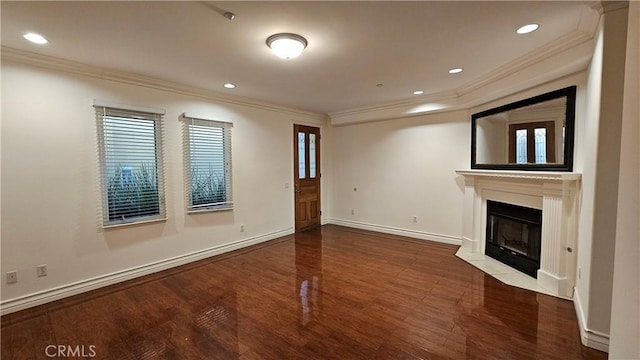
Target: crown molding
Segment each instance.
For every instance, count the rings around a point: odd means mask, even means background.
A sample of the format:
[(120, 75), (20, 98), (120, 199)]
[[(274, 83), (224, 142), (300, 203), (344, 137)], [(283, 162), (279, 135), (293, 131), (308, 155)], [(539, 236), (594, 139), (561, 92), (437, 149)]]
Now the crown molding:
[(302, 117), (318, 121), (326, 121), (326, 115), (286, 107), (236, 95), (229, 95), (210, 90), (136, 74), (101, 68), (74, 61), (4, 46), (0, 46), (2, 61), (10, 61), (73, 74), (149, 88), (159, 90), (167, 91), (211, 101), (275, 112)]
[(597, 11), (601, 14), (629, 7), (629, 0), (623, 0), (622, 1), (616, 0), (603, 0), (601, 1), (588, 1), (587, 4), (593, 9)]
[(419, 96), (414, 98), (388, 102), (371, 106), (365, 106), (347, 109), (342, 111), (332, 112), (327, 115), (332, 119), (338, 117), (342, 117), (356, 115), (371, 113), (374, 113), (386, 110), (403, 109), (435, 101), (440, 101), (452, 99), (457, 99), (458, 95), (455, 91), (446, 91)]
[[(212, 101), (220, 102), (299, 116), (318, 121), (330, 120), (331, 124), (335, 125), (409, 117), (423, 114), (458, 110), (469, 107), (461, 104), (461, 97), (477, 91), (553, 57), (582, 45), (593, 40), (600, 16), (597, 7), (615, 8), (624, 7), (625, 1), (594, 1), (584, 6), (577, 29), (570, 33), (507, 63), (456, 89), (373, 105), (347, 109), (326, 114), (321, 114), (290, 108), (253, 99), (220, 93), (216, 91), (199, 88), (183, 84), (156, 79), (140, 75), (95, 67), (77, 62), (2, 46), (1, 48), (3, 60), (12, 60), (37, 66), (87, 76), (168, 91), (201, 98)], [(428, 105), (442, 105), (433, 107)]]
[(578, 30), (588, 34), (591, 38), (595, 38), (597, 32), (600, 19), (600, 13), (597, 8), (596, 8), (588, 3), (583, 6), (578, 26)]
[(481, 77), (457, 89), (457, 93), (461, 96), (467, 94), (532, 66), (560, 53), (581, 45), (586, 42), (591, 41), (592, 37), (581, 31), (575, 31), (547, 44), (514, 60), (509, 62), (498, 68), (485, 74)]
[[(337, 125), (360, 122), (372, 121), (420, 115), (428, 112), (407, 113), (406, 109), (430, 102), (435, 103), (442, 102), (447, 103), (447, 107), (434, 111), (427, 111), (430, 113), (459, 110), (468, 108), (471, 104), (462, 104), (460, 97), (475, 92), (482, 88), (522, 71), (555, 56), (580, 46), (592, 40), (599, 20), (599, 14), (585, 6), (578, 29), (514, 60), (509, 62), (494, 70), (486, 73), (481, 77), (454, 90), (430, 94), (408, 100), (404, 100), (369, 106), (348, 109), (328, 114), (332, 124)], [(588, 64), (584, 63), (585, 69)]]

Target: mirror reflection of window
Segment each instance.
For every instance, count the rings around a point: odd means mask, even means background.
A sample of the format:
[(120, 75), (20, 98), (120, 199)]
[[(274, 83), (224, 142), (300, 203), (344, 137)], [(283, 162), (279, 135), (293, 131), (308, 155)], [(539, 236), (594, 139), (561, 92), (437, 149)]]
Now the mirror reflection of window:
[(516, 130), (516, 163), (521, 164), (527, 163), (527, 129), (522, 129), (520, 130)]
[(556, 151), (555, 130), (556, 125), (554, 121), (542, 121), (538, 122), (519, 123), (509, 125), (509, 162), (519, 164), (539, 164), (554, 163)]
[(535, 161), (537, 164), (546, 163), (547, 161), (546, 151), (547, 147), (546, 132), (546, 128), (536, 128), (534, 133), (535, 143)]
[[(568, 87), (493, 109), (488, 110), (472, 115), (472, 168), (503, 169), (523, 169), (562, 170), (565, 165), (572, 164), (573, 129), (575, 100), (575, 87)], [(568, 145), (572, 145), (568, 149), (571, 153), (569, 158), (565, 159), (565, 152)], [(571, 143), (565, 145), (565, 140)]]

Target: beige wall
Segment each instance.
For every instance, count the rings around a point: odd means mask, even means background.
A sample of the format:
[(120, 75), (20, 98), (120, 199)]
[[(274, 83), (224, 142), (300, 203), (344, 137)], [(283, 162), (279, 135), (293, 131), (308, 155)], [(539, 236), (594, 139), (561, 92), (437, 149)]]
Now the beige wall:
[[(231, 248), (239, 241), (248, 240), (244, 245), (293, 232), (293, 123), (320, 124), (326, 133), (323, 116), (301, 115), (294, 111), (261, 109), (106, 80), (14, 63), (3, 59), (2, 68), (2, 206), (2, 273), (17, 269), (19, 282), (11, 285), (2, 282), (3, 312), (45, 301), (68, 291), (80, 291), (172, 265), (182, 255)], [(100, 197), (95, 115), (92, 105), (94, 99), (126, 104), (166, 109), (165, 123), (166, 189), (168, 221), (106, 230), (99, 229)], [(185, 215), (181, 127), (178, 118), (182, 111), (233, 122), (233, 173), (234, 211)], [(35, 270), (39, 264), (47, 264), (49, 276), (37, 279)], [(242, 223), (246, 231), (239, 232)], [(326, 197), (322, 204), (329, 205)]]
[(354, 125), (332, 127), (332, 155), (334, 187), (331, 203), (331, 215), (334, 221), (345, 222), (350, 226), (368, 227), (380, 231), (391, 231), (424, 238), (431, 238), (459, 243), (461, 234), (463, 184), (461, 179), (457, 179), (454, 170), (469, 167), (470, 139), (469, 113), (466, 110)]
[(616, 233), (616, 240), (611, 321), (610, 359), (640, 359), (640, 201), (640, 101), (640, 68), (640, 2), (630, 2), (626, 62), (620, 162), (620, 171)]
[(503, 164), (508, 163), (508, 147), (507, 143), (508, 139), (507, 130), (507, 125), (506, 121), (491, 121), (484, 119), (478, 119), (476, 133), (476, 162), (479, 164)]
[[(587, 107), (584, 140), (586, 145), (580, 170), (583, 174), (583, 191), (579, 229), (578, 270), (581, 275), (578, 279), (574, 299), (582, 333), (583, 343), (607, 351), (610, 341), (610, 325), (613, 313), (620, 311), (629, 312), (627, 308), (615, 310), (612, 306), (613, 282), (618, 214), (618, 186), (621, 173), (621, 144), (623, 116), (623, 99), (625, 95), (625, 55), (627, 44), (627, 8), (621, 3), (607, 3), (605, 7), (597, 35), (597, 42), (589, 71), (587, 90)], [(624, 187), (629, 185), (625, 182), (620, 182)], [(633, 62), (637, 63), (637, 56)]]
[(578, 317), (582, 327), (586, 325), (586, 320), (589, 302), (590, 274), (592, 252), (591, 248), (592, 242), (592, 226), (594, 210), (595, 175), (597, 150), (596, 144), (598, 135), (602, 62), (603, 40), (600, 26), (596, 40), (596, 44), (588, 74), (585, 97), (585, 110), (581, 128), (576, 126), (576, 138), (583, 145), (576, 155), (576, 171), (582, 173), (582, 193), (581, 191), (578, 237), (577, 262), (578, 267), (574, 300), (577, 304)]

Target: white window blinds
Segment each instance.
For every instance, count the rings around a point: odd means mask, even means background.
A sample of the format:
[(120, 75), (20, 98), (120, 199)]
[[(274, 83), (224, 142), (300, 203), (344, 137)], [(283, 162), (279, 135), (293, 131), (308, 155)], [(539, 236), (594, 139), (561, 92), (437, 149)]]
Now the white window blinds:
[(233, 205), (232, 196), (232, 177), (231, 164), (232, 158), (231, 135), (232, 123), (205, 119), (184, 114), (182, 114), (183, 124), (185, 164), (187, 203), (187, 212), (209, 211), (231, 209)]
[(117, 108), (94, 103), (98, 125), (98, 136), (101, 171), (101, 180), (103, 204), (103, 224), (106, 227), (123, 224), (166, 219), (164, 184), (162, 117), (165, 111), (135, 107)]

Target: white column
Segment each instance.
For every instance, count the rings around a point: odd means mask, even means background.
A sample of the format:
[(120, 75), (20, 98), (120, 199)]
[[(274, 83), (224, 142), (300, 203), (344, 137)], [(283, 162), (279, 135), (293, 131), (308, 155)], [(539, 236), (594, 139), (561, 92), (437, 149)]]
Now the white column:
[(567, 289), (566, 264), (567, 252), (567, 219), (564, 209), (564, 203), (565, 197), (562, 190), (562, 184), (544, 184), (543, 189), (542, 232), (541, 259), (540, 268), (537, 273), (538, 279), (538, 284), (542, 287), (564, 296), (571, 297), (571, 290)]
[(478, 216), (475, 213), (476, 205), (475, 207), (476, 197), (475, 178), (470, 176), (465, 176), (464, 181), (465, 189), (464, 193), (463, 216), (463, 223), (462, 246), (466, 249), (472, 252), (478, 252), (480, 247), (479, 239), (475, 237), (474, 232)]

